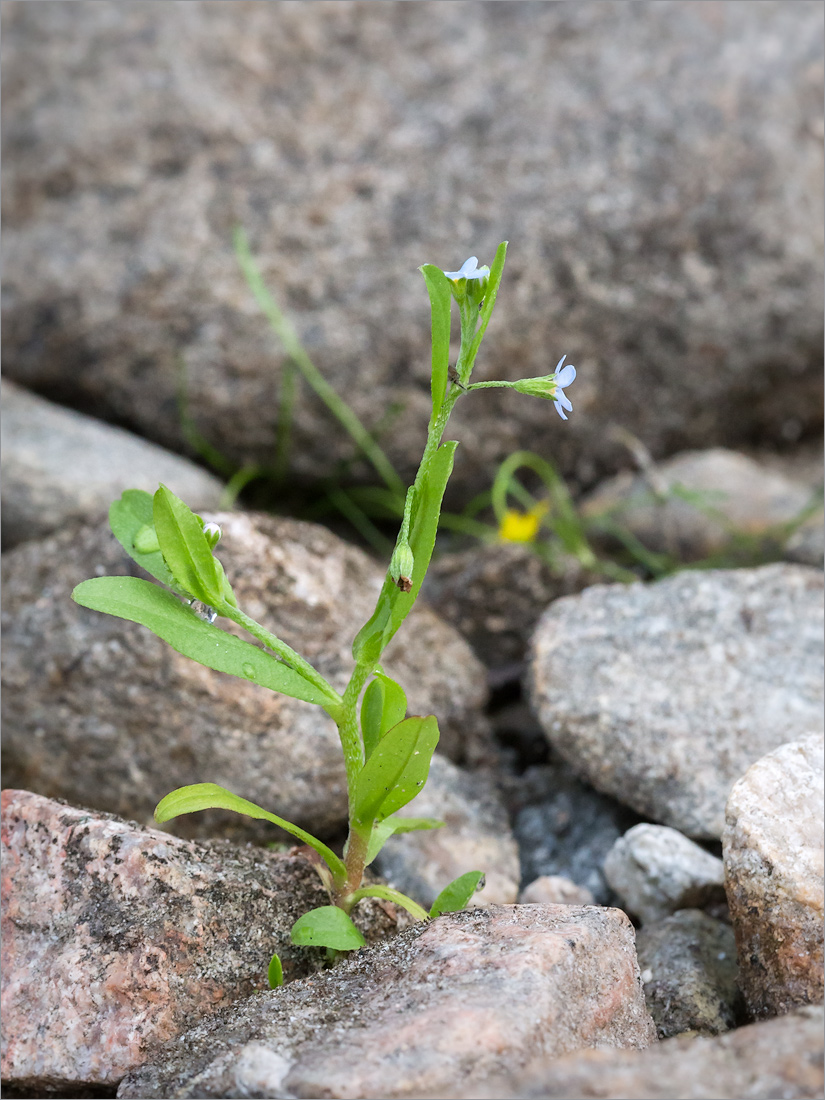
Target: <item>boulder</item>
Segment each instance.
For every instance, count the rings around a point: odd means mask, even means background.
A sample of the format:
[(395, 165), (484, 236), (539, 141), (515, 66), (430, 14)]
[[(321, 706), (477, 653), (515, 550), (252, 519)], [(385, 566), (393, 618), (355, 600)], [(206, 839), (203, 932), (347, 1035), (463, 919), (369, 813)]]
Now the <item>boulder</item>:
[(642, 1048), (655, 1041), (655, 1030), (643, 1003), (630, 922), (617, 910), (563, 906), (505, 906), (447, 914), (430, 923), (416, 925), (387, 944), (358, 951), (330, 971), (250, 999), (190, 1030), (182, 1042), (170, 1045), (156, 1061), (129, 1075), (119, 1087), (118, 1097), (280, 1095), (391, 1100), (395, 1097), (452, 1096), (459, 1082), (483, 1082), (488, 1074), (525, 1065), (538, 1048), (550, 1058), (585, 1046)]
[(161, 482), (197, 510), (218, 508), (223, 487), (219, 480), (191, 462), (122, 429), (51, 403), (4, 380), (2, 409), (3, 471), (2, 526), (4, 550), (26, 540), (40, 538), (80, 520), (93, 521), (107, 515), (110, 504), (126, 489), (135, 488), (153, 492)]
[[(329, 902), (304, 848), (278, 853), (250, 846), (184, 841), (116, 817), (80, 809), (23, 791), (5, 790), (2, 799), (3, 1082), (19, 1089), (63, 1089), (65, 1095), (79, 1095), (76, 1088), (111, 1086), (192, 1025), (251, 992), (268, 988), (267, 971), (272, 952), (279, 952), (287, 981), (312, 974), (322, 966), (322, 952), (291, 945), (290, 927), (306, 910)], [(354, 918), (371, 942), (410, 924), (408, 916), (391, 905), (368, 900), (354, 910)]]
[(711, 1096), (717, 1100), (775, 1100), (780, 1097), (796, 1100), (819, 1100), (823, 1092), (823, 1010), (819, 1008), (802, 1009), (785, 1018), (756, 1023), (715, 1037), (680, 1037), (667, 1040), (645, 1051), (585, 1051), (550, 1061), (540, 1058), (515, 1080), (509, 1074), (457, 1095), (464, 1100), (708, 1100)]
[[(511, 259), (477, 376), (511, 379), (548, 373), (564, 352), (579, 368), (570, 423), (562, 425), (548, 403), (497, 390), (460, 400), (453, 432), (463, 442), (452, 493), (457, 501), (488, 488), (499, 460), (517, 448), (536, 450), (587, 484), (615, 469), (623, 454), (607, 430), (618, 418), (660, 457), (688, 447), (761, 439), (792, 441), (822, 423), (822, 43), (818, 2), (638, 3), (560, 4), (216, 4), (96, 0), (76, 5), (9, 3), (4, 10), (4, 363), (8, 375), (45, 395), (127, 426), (177, 451), (185, 446), (176, 399), (180, 362), (185, 363), (193, 421), (211, 444), (238, 462), (271, 460), (280, 381), (289, 362), (245, 286), (231, 252), (232, 227), (245, 226), (266, 280), (324, 374), (372, 430), (395, 403), (404, 410), (383, 437), (392, 459), (407, 477), (417, 463), (429, 413), (429, 305), (417, 267), (428, 261), (453, 270), (472, 252), (488, 263), (499, 240), (509, 239)], [(291, 478), (324, 479), (355, 447), (317, 399), (305, 390), (295, 407)]]
[(697, 838), (718, 838), (722, 833), (725, 803), (732, 786), (756, 760), (782, 743), (823, 728), (823, 576), (820, 570), (797, 565), (776, 564), (753, 569), (682, 572), (651, 585), (593, 586), (581, 594), (555, 601), (541, 618), (533, 640), (532, 691), (535, 709), (553, 747), (598, 789), (613, 795), (649, 818)]
[(750, 1010), (756, 1017), (784, 1013), (801, 1004), (816, 1003), (823, 999), (823, 907), (825, 903), (823, 876), (823, 738), (821, 734), (783, 745), (756, 762), (734, 786), (728, 799), (723, 844), (727, 893), (736, 936), (742, 987)]
[[(69, 597), (75, 584), (94, 575), (140, 573), (103, 524), (67, 530), (40, 542), (27, 543), (4, 555), (3, 647), (4, 782), (148, 822), (157, 801), (170, 790), (192, 782), (213, 781), (316, 833), (332, 834), (346, 823), (347, 810), (343, 760), (336, 727), (320, 708), (272, 692), (246, 680), (207, 669), (183, 657), (143, 627), (79, 607)], [(352, 667), (351, 640), (371, 613), (383, 579), (382, 571), (363, 553), (317, 525), (247, 513), (212, 515), (224, 528), (218, 552), (243, 609), (304, 655), (339, 691), (344, 689)], [(486, 692), (483, 670), (463, 640), (424, 606), (415, 610), (387, 653), (383, 668), (407, 688), (410, 713), (436, 713), (440, 723), (443, 750), (461, 758), (480, 752), (487, 726), (481, 711)], [(211, 812), (183, 817), (173, 827), (185, 835), (214, 835), (218, 825), (233, 835), (272, 839), (274, 827), (236, 815)]]

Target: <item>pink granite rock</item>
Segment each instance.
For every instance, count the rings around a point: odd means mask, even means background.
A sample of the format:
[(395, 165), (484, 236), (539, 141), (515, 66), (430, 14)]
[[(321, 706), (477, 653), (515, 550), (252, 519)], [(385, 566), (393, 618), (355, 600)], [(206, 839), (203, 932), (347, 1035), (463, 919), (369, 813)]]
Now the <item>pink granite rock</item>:
[[(299, 849), (285, 854), (222, 843), (204, 844), (181, 840), (108, 815), (81, 810), (23, 791), (3, 791), (2, 958), (3, 1079), (11, 1085), (30, 1089), (114, 1084), (130, 1069), (154, 1054), (160, 1044), (234, 1000), (267, 986), (266, 971), (273, 950), (280, 952), (287, 980), (309, 974), (319, 965), (318, 954), (290, 945), (288, 930), (302, 912), (327, 900), (313, 868)], [(396, 927), (393, 905), (369, 902), (355, 913), (369, 940)]]
[(823, 1094), (823, 1009), (808, 1007), (782, 1018), (753, 1024), (715, 1037), (681, 1037), (666, 1040), (647, 1050), (586, 1050), (554, 1060), (539, 1059), (515, 1079), (510, 1075), (487, 1081), (481, 1087), (466, 1091), (462, 1086), (450, 1094), (456, 1100), (608, 1100), (802, 1100), (820, 1100)]
[(727, 892), (737, 945), (742, 989), (750, 1010), (756, 1015), (773, 1015), (786, 1012), (798, 1005), (823, 1001), (823, 912), (825, 897), (823, 874), (823, 735), (818, 733), (781, 746), (755, 762), (733, 788), (727, 803), (723, 847)]
[(631, 925), (624, 913), (615, 909), (561, 906), (501, 906), (445, 915), (428, 924), (418, 924), (386, 943), (359, 951), (334, 969), (234, 1005), (167, 1046), (158, 1061), (131, 1074), (120, 1086), (119, 1097), (205, 1097), (273, 1096), (348, 1098), (446, 1096), (493, 1073), (517, 1070), (539, 1052), (549, 1058), (585, 1047), (644, 1047), (656, 1040), (654, 1026), (644, 1005)]

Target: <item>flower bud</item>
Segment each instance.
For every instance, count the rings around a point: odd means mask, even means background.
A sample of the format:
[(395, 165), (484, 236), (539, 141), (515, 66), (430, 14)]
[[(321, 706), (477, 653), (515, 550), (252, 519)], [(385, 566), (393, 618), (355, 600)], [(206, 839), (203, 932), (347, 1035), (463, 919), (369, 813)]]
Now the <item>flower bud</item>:
[(391, 578), (401, 591), (408, 592), (412, 590), (412, 575), (414, 567), (414, 557), (408, 542), (402, 542), (397, 545), (392, 557), (389, 570)]
[(203, 533), (209, 544), (210, 548), (214, 549), (221, 537), (221, 527), (216, 523), (210, 522), (204, 525), (203, 529)]
[(159, 551), (160, 546), (155, 527), (147, 524), (142, 526), (135, 534), (133, 545), (137, 552), (143, 554), (149, 554)]

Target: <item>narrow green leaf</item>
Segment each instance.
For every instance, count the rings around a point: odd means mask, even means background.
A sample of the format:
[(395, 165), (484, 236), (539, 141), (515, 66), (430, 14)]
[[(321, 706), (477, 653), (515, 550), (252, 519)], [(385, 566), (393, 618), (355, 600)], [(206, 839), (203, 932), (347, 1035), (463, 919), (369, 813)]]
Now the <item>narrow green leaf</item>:
[(379, 660), (380, 656), (414, 605), (428, 568), (434, 548), (443, 496), (452, 470), (457, 442), (447, 441), (441, 445), (431, 461), (427, 471), (416, 488), (409, 541), (414, 557), (414, 566), (411, 590), (407, 593), (401, 591), (388, 576), (385, 581), (374, 612), (370, 619), (359, 632), (353, 644), (353, 654), (356, 660), (367, 663)]
[(234, 794), (221, 786), (211, 783), (200, 783), (179, 788), (164, 797), (155, 809), (155, 819), (161, 823), (182, 815), (207, 809), (221, 809), (233, 811), (257, 819), (270, 821), (314, 849), (324, 860), (337, 881), (345, 881), (347, 872), (342, 860), (322, 842), (299, 827)]
[(353, 819), (362, 827), (387, 817), (411, 801), (422, 789), (427, 779), (431, 758), (439, 737), (437, 721), (434, 716), (420, 717), (415, 716), (400, 722), (385, 734), (358, 775), (353, 803)]
[(508, 242), (504, 241), (499, 245), (491, 269), (481, 311), (481, 322), (471, 345), (470, 360), (474, 359), (483, 337), (493, 311), (503, 272)]
[(366, 897), (374, 897), (384, 900), (388, 900), (405, 909), (417, 920), (428, 920), (428, 912), (415, 901), (399, 891), (387, 886), (377, 884), (374, 884), (360, 888), (349, 899), (355, 903)]
[(281, 961), (277, 953), (273, 953), (268, 969), (268, 985), (273, 989), (280, 987), (283, 983), (283, 969)]
[(452, 297), (448, 280), (441, 269), (428, 263), (420, 268), (425, 280), (431, 305), (432, 363), (431, 372), (432, 412), (431, 424), (435, 421), (444, 399), (448, 377), (451, 313)]
[(361, 707), (361, 726), (366, 758), (368, 759), (378, 742), (385, 733), (405, 717), (407, 706), (406, 696), (401, 686), (383, 673), (377, 672), (365, 691)]
[(479, 887), (484, 877), (483, 871), (472, 871), (459, 876), (439, 893), (430, 910), (430, 917), (434, 918), (443, 913), (460, 911), (464, 909), (470, 899)]
[(268, 688), (307, 702), (326, 706), (340, 701), (307, 681), (304, 677), (269, 653), (200, 619), (194, 611), (180, 602), (176, 596), (148, 581), (130, 577), (103, 577), (84, 581), (73, 590), (72, 598), (80, 605), (144, 625), (182, 654), (212, 669), (241, 677)]
[(291, 942), (296, 945), (305, 946), (327, 947), (336, 950), (353, 950), (365, 945), (365, 938), (345, 912), (337, 906), (329, 905), (310, 910), (296, 921), (291, 930)]
[(145, 553), (136, 546), (136, 540), (148, 528), (154, 532), (153, 499), (151, 494), (142, 490), (125, 490), (118, 501), (113, 502), (109, 510), (109, 519), (110, 527), (115, 537), (129, 556), (147, 572), (162, 583), (175, 590), (180, 590), (160, 551), (159, 544), (157, 549)]
[(439, 828), (444, 827), (444, 822), (433, 818), (403, 817), (391, 816), (376, 823), (373, 827), (369, 842), (365, 865), (369, 867), (391, 835), (401, 833)]
[(153, 519), (163, 557), (177, 583), (197, 598), (209, 605), (219, 605), (222, 598), (222, 587), (212, 550), (203, 532), (201, 523), (184, 502), (162, 484), (153, 497)]

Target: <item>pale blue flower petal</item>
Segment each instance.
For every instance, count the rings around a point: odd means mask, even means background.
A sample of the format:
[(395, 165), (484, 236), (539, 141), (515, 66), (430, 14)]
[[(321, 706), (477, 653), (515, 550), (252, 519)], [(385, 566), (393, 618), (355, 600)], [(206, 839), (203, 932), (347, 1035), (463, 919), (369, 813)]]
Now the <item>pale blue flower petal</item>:
[(459, 270), (454, 272), (444, 271), (446, 277), (452, 280), (456, 280), (462, 278), (475, 278), (478, 266), (478, 258), (472, 255), (464, 262)]
[(563, 364), (566, 357), (566, 352), (560, 359), (555, 368), (555, 372), (558, 373)]
[(557, 389), (562, 389), (571, 384), (574, 380), (576, 376), (576, 368), (572, 364), (568, 364), (558, 373), (555, 381)]
[(568, 418), (562, 408), (559, 399), (553, 402), (558, 413), (563, 420), (567, 420)]
[(558, 390), (555, 399), (557, 404), (561, 405), (565, 410), (572, 411), (572, 404), (565, 394)]

